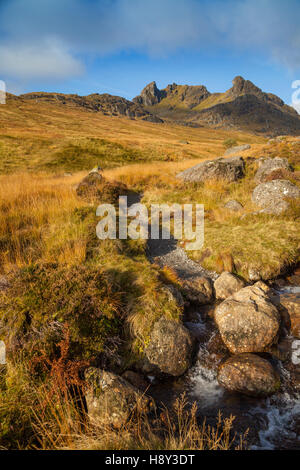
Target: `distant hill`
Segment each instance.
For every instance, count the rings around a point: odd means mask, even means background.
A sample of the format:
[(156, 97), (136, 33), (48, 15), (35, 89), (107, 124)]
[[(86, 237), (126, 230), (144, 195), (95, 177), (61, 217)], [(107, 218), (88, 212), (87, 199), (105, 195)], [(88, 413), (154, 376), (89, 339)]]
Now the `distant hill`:
[(271, 135), (279, 135), (283, 134), (300, 135), (300, 116), (295, 109), (285, 104), (280, 98), (273, 94), (264, 92), (250, 81), (238, 76), (234, 78), (232, 88), (223, 93), (210, 93), (204, 85), (194, 86), (171, 84), (161, 91), (157, 88), (156, 83), (152, 82), (143, 89), (140, 95), (133, 99), (134, 103), (144, 107), (152, 114), (162, 119), (190, 126), (211, 126), (215, 128), (235, 128), (241, 130)]
[(43, 92), (23, 94), (19, 96), (19, 100), (32, 100), (37, 103), (41, 102), (56, 103), (63, 104), (69, 107), (79, 107), (94, 112), (100, 112), (105, 115), (112, 116), (125, 116), (132, 119), (141, 119), (146, 121), (159, 123), (164, 122), (158, 117), (153, 115), (145, 109), (145, 107), (121, 97), (107, 94), (99, 94), (97, 93), (86, 96), (81, 96), (74, 94), (46, 93)]

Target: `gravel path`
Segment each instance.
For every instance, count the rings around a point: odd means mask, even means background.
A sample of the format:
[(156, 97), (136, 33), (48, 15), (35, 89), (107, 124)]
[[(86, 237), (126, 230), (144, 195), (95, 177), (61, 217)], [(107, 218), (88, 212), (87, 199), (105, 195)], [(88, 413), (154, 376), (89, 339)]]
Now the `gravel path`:
[[(148, 239), (147, 246), (147, 255), (150, 262), (155, 263), (162, 267), (167, 266), (175, 271), (178, 277), (183, 280), (187, 280), (199, 276), (205, 276), (211, 278), (214, 282), (218, 277), (218, 273), (207, 271), (199, 264), (190, 259), (182, 248), (178, 246), (177, 241), (173, 238), (169, 239), (160, 239), (158, 240)], [(133, 193), (129, 195), (127, 203), (129, 208), (133, 204), (141, 201), (143, 194)], [(150, 234), (150, 227), (149, 232)]]
[(186, 280), (198, 276), (204, 276), (209, 277), (213, 280), (218, 279), (218, 273), (207, 271), (199, 264), (190, 259), (182, 248), (177, 245), (177, 241), (174, 239), (162, 240), (164, 239), (155, 240), (149, 239), (147, 245), (147, 254), (150, 261), (157, 264), (162, 267), (167, 266), (173, 269), (177, 274), (179, 278)]

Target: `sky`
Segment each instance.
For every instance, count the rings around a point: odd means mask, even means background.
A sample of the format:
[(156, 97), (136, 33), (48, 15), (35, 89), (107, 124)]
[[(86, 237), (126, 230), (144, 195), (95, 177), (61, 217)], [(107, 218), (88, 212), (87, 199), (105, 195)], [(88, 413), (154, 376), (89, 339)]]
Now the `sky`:
[(212, 92), (221, 92), (231, 87), (231, 81), (238, 74), (250, 80), (265, 91), (277, 94), (288, 104), (292, 104), (292, 92), (295, 100), (300, 101), (300, 82), (294, 82), (300, 79), (300, 0), (0, 0), (0, 79), (5, 82), (8, 91), (16, 94), (34, 91), (47, 91), (85, 95), (91, 93), (109, 93), (131, 99), (148, 83), (155, 80), (160, 89), (172, 83), (195, 85), (203, 84)]

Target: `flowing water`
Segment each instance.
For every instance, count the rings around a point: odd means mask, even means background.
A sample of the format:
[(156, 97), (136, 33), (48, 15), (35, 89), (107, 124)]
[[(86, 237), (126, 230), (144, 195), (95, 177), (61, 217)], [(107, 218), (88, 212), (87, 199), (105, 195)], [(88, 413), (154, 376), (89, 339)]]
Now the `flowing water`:
[[(225, 418), (231, 415), (235, 416), (234, 427), (237, 433), (243, 433), (249, 428), (247, 440), (251, 449), (296, 449), (300, 450), (300, 391), (291, 385), (291, 372), (278, 361), (274, 362), (280, 374), (282, 385), (280, 393), (268, 398), (262, 399), (253, 398), (229, 392), (218, 385), (216, 368), (207, 367), (205, 357), (208, 353), (206, 346), (207, 339), (212, 333), (212, 323), (202, 318), (200, 313), (195, 313), (193, 321), (185, 324), (198, 337), (200, 344), (198, 359), (195, 365), (185, 376), (173, 381), (164, 384), (160, 383), (153, 387), (153, 397), (169, 406), (170, 406), (178, 396), (185, 392), (191, 404), (196, 401), (200, 418), (205, 418), (208, 424), (215, 425), (219, 410)], [(300, 291), (299, 287), (288, 287), (283, 289), (286, 292), (295, 293)], [(288, 336), (291, 345), (294, 339)]]

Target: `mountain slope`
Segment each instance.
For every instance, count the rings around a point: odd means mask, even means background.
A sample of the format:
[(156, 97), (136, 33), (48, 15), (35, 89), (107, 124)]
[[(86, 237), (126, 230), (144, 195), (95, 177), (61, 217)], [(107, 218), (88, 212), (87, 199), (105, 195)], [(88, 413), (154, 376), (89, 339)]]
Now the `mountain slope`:
[(154, 81), (144, 88), (139, 96), (133, 99), (134, 103), (145, 106), (148, 111), (161, 118), (189, 125), (207, 125), (215, 127), (236, 128), (253, 132), (273, 135), (290, 134), (300, 135), (300, 117), (294, 108), (287, 105), (277, 96), (263, 91), (251, 82), (239, 76), (233, 80), (233, 86), (224, 93), (210, 93), (205, 86), (169, 85), (163, 90), (158, 89)]
[(100, 112), (105, 115), (116, 116), (125, 116), (132, 119), (140, 119), (152, 122), (162, 123), (161, 119), (153, 115), (142, 106), (124, 98), (107, 94), (99, 94), (97, 93), (86, 96), (81, 96), (74, 94), (46, 93), (41, 92), (37, 93), (32, 93), (24, 94), (19, 96), (19, 100), (32, 100), (36, 102), (59, 103), (71, 107), (80, 107), (93, 112)]

